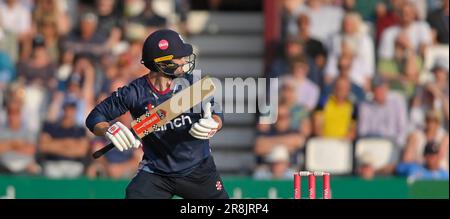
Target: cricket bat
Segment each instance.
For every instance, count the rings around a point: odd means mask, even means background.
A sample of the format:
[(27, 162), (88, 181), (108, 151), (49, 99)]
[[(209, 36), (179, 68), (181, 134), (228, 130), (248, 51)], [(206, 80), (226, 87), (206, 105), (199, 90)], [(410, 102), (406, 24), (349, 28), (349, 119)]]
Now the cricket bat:
[[(141, 139), (149, 135), (160, 127), (164, 125), (195, 106), (213, 95), (216, 88), (212, 80), (207, 76), (196, 82), (190, 86), (173, 95), (172, 97), (161, 104), (149, 110), (131, 123), (131, 130), (134, 135), (140, 139)], [(113, 143), (111, 143), (92, 154), (93, 158), (96, 159), (100, 157), (115, 147)], [(179, 101), (188, 100), (190, 102), (179, 104), (173, 101)]]

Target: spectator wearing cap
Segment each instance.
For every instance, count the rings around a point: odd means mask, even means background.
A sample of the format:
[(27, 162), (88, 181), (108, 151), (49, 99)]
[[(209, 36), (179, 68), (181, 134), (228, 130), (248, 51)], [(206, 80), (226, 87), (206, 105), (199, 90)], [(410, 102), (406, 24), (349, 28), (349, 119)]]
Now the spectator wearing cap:
[(447, 0), (441, 0), (441, 8), (435, 10), (427, 16), (427, 21), (430, 25), (433, 31), (433, 41), (440, 44), (449, 44), (449, 1)]
[(81, 15), (80, 23), (79, 27), (74, 30), (68, 37), (63, 40), (62, 45), (63, 50), (72, 50), (76, 54), (88, 54), (92, 55), (97, 58), (104, 54), (108, 52), (107, 41), (107, 37), (102, 35), (97, 31), (98, 25), (98, 18), (96, 14), (91, 12), (87, 12)]
[(384, 31), (381, 37), (381, 41), (379, 47), (379, 59), (393, 59), (395, 55), (395, 41), (399, 35), (404, 35), (403, 39), (401, 43), (403, 46), (417, 54), (424, 55), (425, 50), (432, 42), (431, 34), (431, 30), (428, 24), (424, 22), (420, 21), (416, 21), (417, 11), (414, 4), (409, 2), (405, 2), (400, 9), (400, 20), (399, 25), (397, 25), (390, 27)]
[(23, 114), (22, 110), (23, 100), (14, 95), (8, 99), (6, 106), (7, 116), (6, 123), (0, 125), (0, 173), (7, 174), (38, 174), (40, 171), (40, 166), (35, 162), (36, 144), (36, 133), (28, 129), (23, 123)]
[(442, 157), (439, 154), (439, 149), (436, 143), (433, 142), (426, 145), (424, 149), (423, 156), (424, 163), (422, 164), (414, 162), (410, 162), (400, 163), (396, 168), (396, 172), (398, 175), (405, 176), (412, 180), (418, 180), (416, 179), (427, 180), (448, 180), (449, 176), (448, 175), (448, 171), (440, 167)]
[(293, 174), (295, 173), (295, 170), (290, 168), (290, 161), (289, 152), (285, 146), (281, 145), (277, 145), (272, 148), (269, 154), (265, 158), (268, 165), (257, 168), (253, 174), (254, 179), (291, 179)]
[(441, 117), (439, 112), (435, 110), (432, 110), (426, 113), (426, 122), (424, 128), (413, 132), (409, 135), (407, 143), (402, 157), (402, 161), (406, 163), (416, 162), (417, 163), (423, 164), (424, 162), (422, 155), (424, 152), (426, 145), (434, 144), (438, 147), (440, 159), (440, 167), (448, 171), (448, 157), (449, 137), (448, 133), (441, 125)]
[(314, 132), (316, 136), (327, 138), (331, 138), (352, 141), (355, 139), (356, 135), (357, 123), (358, 115), (356, 103), (350, 99), (350, 95), (351, 83), (349, 79), (345, 77), (340, 77), (336, 79), (334, 88), (332, 93), (323, 95), (314, 113)]
[(280, 98), (278, 106), (278, 114), (276, 122), (273, 124), (259, 124), (257, 128), (258, 132), (258, 136), (255, 140), (254, 150), (258, 160), (258, 163), (263, 163), (263, 157), (268, 155), (275, 145), (284, 145), (289, 152), (293, 163), (298, 163), (297, 156), (301, 151), (307, 138), (310, 136), (311, 128), (311, 124), (309, 118), (309, 112), (302, 106), (298, 105), (297, 100), (296, 86), (294, 82), (289, 80), (284, 82), (280, 90)]
[(39, 140), (39, 160), (42, 165), (44, 175), (51, 178), (73, 178), (82, 176), (85, 169), (86, 157), (89, 150), (89, 146), (85, 128), (76, 124), (76, 102), (70, 100), (64, 101), (63, 110), (63, 114), (59, 121), (54, 123), (45, 122)]
[(406, 101), (402, 95), (392, 91), (391, 92), (386, 81), (379, 77), (374, 79), (372, 87), (373, 91), (373, 100), (364, 101), (358, 106), (359, 112), (358, 135), (360, 137), (376, 137), (391, 140), (397, 147), (401, 148), (404, 146), (406, 139), (408, 125), (407, 108)]
[[(345, 14), (342, 24), (342, 31), (332, 36), (326, 71), (327, 76), (332, 76), (334, 79), (338, 74), (338, 64), (337, 59), (342, 55), (346, 55), (346, 53), (351, 53), (352, 59), (352, 70), (351, 75), (352, 81), (361, 87), (368, 89), (370, 84), (369, 83), (373, 76), (375, 71), (375, 57), (373, 41), (369, 35), (360, 15), (357, 13), (354, 12)], [(347, 49), (351, 51), (342, 51)]]

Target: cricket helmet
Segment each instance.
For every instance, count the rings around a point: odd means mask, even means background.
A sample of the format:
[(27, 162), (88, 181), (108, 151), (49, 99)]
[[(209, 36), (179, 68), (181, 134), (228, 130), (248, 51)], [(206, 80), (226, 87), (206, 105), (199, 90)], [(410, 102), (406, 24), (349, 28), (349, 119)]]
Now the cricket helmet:
[[(150, 70), (154, 72), (160, 72), (170, 76), (175, 76), (175, 70), (182, 66), (185, 74), (191, 73), (194, 69), (196, 56), (193, 52), (193, 48), (191, 44), (186, 44), (180, 35), (175, 31), (167, 29), (162, 29), (152, 33), (145, 41), (143, 47), (141, 63), (145, 65)], [(173, 59), (179, 59), (181, 58), (185, 58), (186, 64), (180, 65), (173, 62)]]

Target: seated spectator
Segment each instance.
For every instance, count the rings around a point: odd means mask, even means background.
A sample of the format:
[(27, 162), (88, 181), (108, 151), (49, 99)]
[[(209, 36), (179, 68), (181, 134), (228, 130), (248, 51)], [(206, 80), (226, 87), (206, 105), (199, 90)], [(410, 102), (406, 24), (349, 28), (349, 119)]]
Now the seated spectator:
[[(14, 36), (22, 47), (21, 49), (20, 56), (22, 59), (28, 56), (30, 51), (29, 44), (31, 37), (32, 26), (31, 24), (32, 20), (31, 15), (31, 11), (25, 7), (22, 1), (16, 0), (6, 0), (4, 1), (0, 1), (0, 21), (2, 28), (5, 32), (10, 33)], [(15, 60), (16, 57), (11, 57)]]
[(395, 40), (395, 53), (393, 59), (380, 59), (378, 63), (379, 72), (382, 77), (389, 82), (391, 88), (399, 91), (405, 95), (409, 99), (411, 98), (416, 87), (418, 85), (419, 75), (422, 68), (423, 62), (420, 56), (411, 50), (409, 41), (406, 34), (400, 33)]
[(434, 11), (428, 15), (427, 21), (430, 25), (432, 29), (432, 34), (433, 42), (443, 44), (449, 44), (449, 1), (447, 0), (441, 0), (442, 4), (441, 8)]
[(303, 56), (304, 54), (304, 48), (303, 44), (301, 40), (297, 38), (289, 38), (282, 47), (283, 53), (272, 62), (270, 71), (268, 77), (276, 78), (279, 77), (283, 76), (289, 73), (290, 61), (296, 57)]
[(117, 9), (117, 0), (96, 0), (95, 5), (96, 13), (98, 17), (98, 34), (107, 37), (107, 45), (111, 48), (115, 46), (121, 40), (122, 34), (122, 27), (123, 23), (119, 16), (119, 13)]
[[(336, 77), (338, 73), (338, 68), (337, 61), (338, 57), (347, 53), (342, 49), (352, 49), (346, 52), (353, 54), (353, 62), (357, 62), (362, 64), (352, 64), (352, 72), (351, 77), (353, 82), (364, 88), (368, 89), (369, 82), (373, 76), (375, 71), (374, 60), (375, 62), (374, 53), (374, 46), (371, 38), (368, 33), (360, 15), (356, 13), (350, 13), (346, 14), (342, 23), (342, 31), (339, 33), (332, 36), (328, 61), (326, 74)], [(344, 42), (349, 45), (343, 45)]]
[[(339, 73), (338, 77), (342, 77), (346, 78), (350, 81), (350, 75), (352, 63), (352, 56), (346, 55), (341, 55), (338, 60), (338, 64), (337, 62)], [(363, 88), (352, 82), (351, 83), (350, 100), (353, 102), (358, 103), (364, 101), (366, 98), (366, 94)], [(331, 94), (331, 92), (333, 92), (335, 85), (335, 80), (336, 82), (335, 78), (330, 84), (326, 85), (323, 89), (323, 95), (327, 96)]]
[(77, 54), (81, 53), (85, 54), (89, 54), (97, 58), (109, 50), (106, 44), (107, 40), (107, 36), (103, 36), (97, 31), (98, 25), (98, 17), (94, 13), (88, 12), (81, 16), (79, 28), (74, 30), (69, 36), (62, 41), (62, 49), (66, 51), (70, 50)]
[(375, 27), (376, 31), (375, 36), (376, 34), (375, 41), (377, 45), (378, 45), (385, 30), (390, 27), (393, 26), (398, 25), (400, 19), (399, 14), (401, 6), (405, 1), (406, 0), (389, 0), (390, 5), (389, 3), (388, 5), (383, 2), (379, 2), (376, 7), (375, 11), (376, 17)]
[(301, 106), (297, 105), (296, 88), (295, 83), (288, 81), (281, 87), (280, 96), (280, 102), (278, 106), (278, 115), (275, 124), (270, 125), (266, 124), (259, 124), (257, 128), (259, 133), (255, 141), (255, 148), (254, 146), (255, 153), (259, 160), (270, 152), (275, 145), (284, 145), (288, 150), (290, 154), (293, 158), (294, 162), (298, 162), (295, 157), (299, 151), (304, 145), (305, 141), (310, 135), (310, 129), (309, 113)]
[(7, 119), (6, 124), (2, 124), (0, 127), (0, 174), (38, 174), (41, 170), (40, 166), (35, 162), (36, 144), (36, 134), (24, 127), (22, 123), (23, 122), (22, 105), (22, 100), (15, 98), (9, 100), (6, 107), (7, 115)]
[(70, 30), (71, 26), (71, 22), (68, 14), (63, 9), (62, 5), (62, 1), (58, 0), (36, 0), (34, 8), (32, 17), (33, 19), (33, 23), (35, 27), (40, 23), (47, 22), (54, 22), (56, 29), (56, 34), (59, 36), (63, 36), (67, 34)]
[[(93, 178), (100, 176), (103, 176), (115, 179), (124, 178), (131, 178), (135, 175), (138, 168), (139, 163), (141, 160), (143, 155), (142, 150), (132, 150), (124, 152), (120, 152), (115, 148), (107, 153), (103, 156), (95, 161), (88, 167), (87, 172), (87, 176)], [(108, 142), (103, 138), (96, 138), (93, 142), (92, 152), (98, 150), (105, 146)], [(132, 119), (129, 113), (120, 116), (118, 120), (124, 124), (131, 124)]]
[(95, 69), (90, 56), (82, 55), (78, 55), (75, 59), (73, 71), (65, 83), (63, 88), (56, 94), (49, 107), (48, 118), (49, 121), (54, 121), (61, 116), (61, 112), (63, 101), (67, 99), (72, 99), (77, 102), (76, 119), (76, 124), (83, 125), (88, 112), (93, 108), (94, 98), (95, 93), (94, 89), (95, 79)]
[(442, 120), (442, 125), (448, 132), (449, 112), (449, 100), (448, 67), (448, 59), (438, 58), (435, 63), (432, 69), (434, 76), (434, 80), (424, 85), (417, 88), (412, 101), (410, 113), (410, 126), (412, 130), (417, 129), (421, 129), (424, 127), (425, 119), (425, 115), (427, 111), (432, 110), (437, 110), (441, 116)]
[[(154, 11), (152, 3), (153, 3), (153, 0), (143, 0), (144, 3), (144, 9), (141, 13), (136, 15), (137, 16), (131, 16), (128, 20), (128, 22), (141, 24), (149, 28), (149, 32), (152, 32), (160, 28), (166, 27), (167, 23), (167, 19), (166, 18), (159, 15)], [(125, 3), (125, 8), (129, 4), (134, 4), (133, 1), (130, 1)], [(138, 1), (142, 1), (142, 0), (138, 0)]]
[(311, 31), (312, 25), (309, 17), (305, 14), (300, 14), (297, 21), (298, 29), (299, 29), (298, 36), (302, 43), (304, 48), (304, 53), (310, 61), (309, 62), (311, 73), (309, 77), (314, 82), (319, 86), (322, 86), (323, 80), (323, 71), (325, 67), (327, 59), (327, 54), (328, 52), (324, 44), (313, 36), (311, 35)]
[(32, 55), (30, 59), (18, 63), (17, 70), (18, 80), (22, 82), (27, 86), (34, 85), (39, 87), (46, 88), (50, 91), (56, 89), (57, 83), (55, 75), (56, 71), (56, 64), (52, 62), (47, 50), (45, 46), (45, 42), (43, 36), (36, 36), (33, 41), (33, 46)]
[(408, 163), (414, 162), (416, 163), (423, 164), (424, 162), (422, 154), (424, 153), (425, 146), (430, 144), (434, 144), (438, 147), (440, 159), (441, 160), (440, 167), (448, 171), (448, 158), (449, 136), (447, 132), (443, 128), (440, 124), (441, 124), (441, 117), (439, 112), (435, 111), (429, 111), (426, 116), (426, 124), (424, 128), (420, 130), (416, 130), (409, 135), (402, 159), (403, 162)]
[(57, 22), (49, 18), (45, 18), (40, 21), (36, 24), (37, 26), (37, 31), (38, 35), (42, 36), (44, 40), (44, 44), (47, 50), (48, 55), (49, 55), (52, 62), (53, 63), (58, 63), (59, 59), (60, 52), (59, 49), (59, 38), (57, 26)]
[[(303, 56), (294, 58), (290, 63), (291, 74), (287, 76), (282, 78), (282, 81), (290, 81), (295, 83), (297, 92), (296, 97), (297, 95), (297, 103), (301, 106), (303, 106), (306, 110), (311, 111), (314, 109), (318, 102), (320, 93), (319, 87), (306, 77), (308, 76), (309, 70), (308, 64), (306, 58)], [(275, 85), (274, 89), (278, 89)]]
[(415, 6), (411, 3), (407, 2), (401, 6), (400, 15), (400, 21), (399, 25), (394, 26), (390, 27), (384, 31), (382, 36), (379, 48), (379, 58), (385, 60), (393, 59), (395, 55), (395, 42), (398, 36), (402, 34), (405, 36), (403, 41), (404, 46), (408, 48), (415, 53), (423, 56), (426, 48), (432, 43), (431, 32), (428, 24), (420, 21), (414, 21), (417, 15)]
[(391, 92), (386, 81), (380, 78), (375, 78), (373, 84), (373, 100), (363, 102), (358, 106), (359, 111), (358, 136), (361, 137), (377, 137), (391, 140), (396, 146), (401, 148), (404, 146), (406, 138), (408, 125), (407, 114), (407, 106), (404, 97), (397, 93)]
[(55, 123), (45, 123), (41, 134), (39, 143), (40, 147), (39, 153), (40, 162), (42, 165), (44, 175), (51, 178), (75, 178), (83, 175), (85, 168), (85, 160), (89, 150), (89, 146), (85, 128), (76, 124), (76, 102), (68, 101), (65, 102), (63, 107), (64, 113), (61, 119)]
[(439, 149), (436, 143), (428, 143), (425, 147), (423, 154), (424, 163), (422, 164), (414, 162), (410, 162), (400, 163), (396, 168), (396, 172), (400, 175), (405, 176), (412, 180), (416, 180), (420, 179), (425, 180), (448, 180), (449, 176), (448, 177), (448, 172), (440, 167), (441, 162), (441, 158), (439, 154)]
[(350, 141), (354, 140), (356, 136), (356, 131), (357, 111), (356, 104), (350, 100), (350, 93), (351, 83), (346, 77), (341, 77), (336, 80), (334, 89), (332, 93), (321, 98), (314, 114), (314, 129), (315, 135), (320, 137), (342, 139)]
[(278, 145), (273, 147), (269, 154), (266, 157), (266, 161), (269, 165), (264, 165), (257, 168), (252, 176), (256, 179), (291, 179), (296, 170), (290, 169), (290, 157), (288, 149), (282, 145)]

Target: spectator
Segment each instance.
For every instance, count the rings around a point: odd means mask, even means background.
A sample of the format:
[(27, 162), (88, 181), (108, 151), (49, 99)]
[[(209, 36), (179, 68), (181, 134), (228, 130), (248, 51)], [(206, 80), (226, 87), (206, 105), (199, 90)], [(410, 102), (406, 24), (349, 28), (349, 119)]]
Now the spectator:
[(296, 170), (290, 169), (290, 163), (289, 152), (285, 146), (281, 145), (278, 145), (273, 147), (269, 154), (266, 156), (266, 160), (269, 165), (267, 166), (261, 166), (254, 171), (253, 177), (257, 179), (291, 179)]
[(318, 40), (311, 35), (312, 24), (309, 17), (305, 14), (301, 14), (298, 18), (297, 23), (299, 30), (298, 36), (302, 43), (304, 47), (304, 52), (307, 57), (312, 60), (312, 66), (310, 63), (310, 68), (313, 72), (315, 77), (311, 79), (318, 85), (321, 86), (323, 79), (322, 72), (325, 67), (327, 54), (327, 50), (323, 43)]
[(409, 99), (411, 98), (415, 89), (418, 84), (419, 78), (419, 74), (422, 68), (423, 62), (420, 56), (413, 51), (408, 47), (409, 43), (408, 37), (404, 32), (399, 34), (395, 40), (395, 53), (393, 59), (380, 59), (378, 65), (379, 70), (380, 74), (384, 79), (388, 81), (391, 88), (397, 90), (401, 92)]
[(97, 32), (98, 24), (98, 17), (94, 13), (88, 12), (82, 15), (80, 23), (79, 28), (70, 34), (67, 38), (63, 40), (62, 45), (64, 51), (70, 50), (77, 54), (83, 53), (92, 55), (97, 58), (108, 51), (108, 48), (106, 44), (108, 38)]
[(107, 44), (109, 48), (113, 48), (121, 39), (122, 35), (122, 22), (116, 9), (117, 4), (116, 0), (96, 0), (96, 11), (98, 18), (98, 34), (102, 36), (107, 37)]
[(317, 104), (319, 99), (320, 92), (319, 87), (307, 78), (309, 71), (309, 67), (306, 59), (304, 56), (300, 56), (293, 59), (290, 64), (291, 71), (290, 75), (282, 78), (283, 81), (290, 81), (296, 83), (297, 97), (297, 103), (303, 107), (309, 112), (313, 110)]
[[(281, 86), (280, 101), (278, 108), (278, 115), (276, 123), (271, 125), (263, 124), (259, 124), (258, 127), (259, 136), (255, 139), (255, 152), (259, 160), (263, 157), (270, 153), (274, 146), (279, 145), (284, 145), (288, 150), (291, 156), (295, 156), (304, 145), (306, 138), (308, 138), (310, 134), (311, 125), (308, 117), (309, 113), (301, 106), (297, 105), (296, 86), (292, 81), (287, 81)], [(295, 158), (293, 158), (294, 161), (297, 162)]]
[(296, 11), (296, 15), (303, 14), (308, 16), (311, 20), (311, 36), (319, 40), (325, 44), (329, 39), (332, 34), (338, 32), (340, 27), (340, 23), (343, 17), (344, 11), (340, 8), (335, 6), (329, 5), (325, 5), (322, 0), (307, 0), (305, 5), (301, 5)]
[(48, 55), (49, 55), (52, 62), (54, 63), (58, 63), (59, 58), (60, 54), (59, 47), (59, 40), (57, 22), (56, 22), (49, 18), (46, 18), (41, 21), (37, 23), (37, 30), (38, 36), (42, 36), (44, 40), (44, 44), (47, 50)]
[(390, 27), (396, 25), (398, 25), (400, 18), (399, 13), (400, 15), (400, 11), (401, 5), (403, 5), (405, 1), (405, 0), (389, 0), (389, 6), (382, 2), (379, 2), (376, 7), (376, 20), (375, 24), (376, 28), (376, 44), (378, 45), (385, 30)]
[(424, 163), (422, 164), (412, 162), (400, 163), (396, 168), (397, 174), (408, 177), (409, 179), (414, 180), (420, 179), (425, 180), (448, 180), (448, 172), (440, 167), (441, 159), (438, 146), (434, 143), (430, 143), (426, 145), (423, 153), (423, 157)]
[(375, 78), (373, 84), (373, 95), (374, 97), (372, 101), (367, 101), (360, 104), (359, 109), (359, 114), (358, 135), (361, 137), (377, 137), (390, 140), (397, 146), (401, 148), (404, 146), (406, 139), (408, 125), (407, 114), (407, 106), (403, 96), (397, 93), (391, 92), (386, 82), (380, 78)]
[(408, 163), (414, 162), (416, 163), (423, 164), (424, 162), (422, 155), (424, 152), (426, 145), (434, 144), (438, 147), (440, 160), (440, 167), (448, 171), (448, 156), (449, 138), (448, 134), (441, 125), (441, 118), (440, 113), (434, 110), (427, 112), (426, 118), (426, 123), (424, 128), (420, 130), (415, 131), (409, 135), (402, 159), (403, 162)]
[(56, 89), (57, 83), (55, 75), (56, 71), (56, 65), (52, 62), (48, 52), (45, 46), (45, 42), (43, 36), (36, 36), (33, 41), (33, 48), (31, 57), (27, 60), (19, 62), (17, 69), (18, 76), (18, 80), (28, 85), (33, 85), (46, 88), (50, 91)]
[(15, 174), (20, 174), (24, 173), (33, 174), (37, 174), (40, 172), (40, 168), (35, 160), (36, 144), (35, 146), (36, 138), (36, 133), (34, 133), (23, 126), (23, 115), (22, 110), (23, 100), (12, 96), (9, 100), (6, 107), (7, 109), (7, 123), (0, 126), (0, 173)]
[(417, 15), (415, 6), (411, 3), (406, 3), (401, 6), (400, 17), (400, 21), (399, 25), (392, 26), (387, 29), (386, 30), (381, 37), (381, 40), (379, 48), (379, 55), (380, 59), (393, 59), (395, 55), (395, 42), (398, 36), (402, 34), (404, 35), (401, 42), (402, 46), (414, 52), (423, 56), (426, 48), (428, 46), (432, 43), (431, 32), (429, 25), (427, 23), (415, 20)]
[(448, 59), (438, 58), (435, 63), (432, 71), (434, 75), (434, 81), (428, 83), (423, 86), (418, 88), (414, 97), (412, 100), (410, 116), (411, 123), (411, 127), (420, 129), (424, 127), (424, 123), (425, 113), (430, 110), (436, 110), (440, 113), (442, 120), (442, 124), (445, 129), (448, 130), (449, 114), (449, 95), (448, 72)]
[(290, 64), (289, 62), (296, 57), (304, 55), (304, 48), (303, 44), (301, 40), (297, 38), (290, 38), (284, 43), (283, 54), (282, 53), (281, 56), (274, 60), (271, 67), (268, 77), (280, 77), (288, 73), (290, 70), (289, 68)]
[(67, 13), (63, 9), (61, 3), (63, 2), (59, 0), (36, 0), (34, 10), (32, 15), (34, 26), (37, 27), (39, 23), (50, 22), (54, 22), (56, 27), (56, 32), (58, 36), (62, 36), (66, 35), (69, 31), (71, 27), (71, 22), (69, 17)]
[[(327, 76), (335, 78), (338, 74), (338, 67), (337, 60), (340, 55), (345, 55), (345, 53), (351, 53), (353, 58), (352, 71), (350, 75), (352, 81), (361, 87), (368, 90), (370, 81), (374, 74), (375, 69), (374, 62), (375, 60), (374, 55), (374, 46), (372, 40), (368, 34), (367, 31), (359, 14), (355, 13), (349, 13), (344, 16), (342, 27), (342, 32), (332, 36), (328, 61), (326, 71)], [(350, 51), (343, 51), (346, 49)]]
[[(345, 53), (347, 54), (342, 54), (339, 58), (337, 65), (338, 65), (339, 74), (338, 77), (342, 77), (351, 80), (350, 76), (353, 62), (353, 58), (351, 54)], [(350, 99), (353, 102), (358, 103), (365, 100), (366, 98), (366, 94), (364, 90), (359, 86), (353, 82), (351, 82)], [(328, 95), (334, 90), (335, 84), (336, 79), (333, 79), (333, 81), (329, 84), (325, 86), (323, 90), (323, 94), (327, 96)]]
[[(10, 48), (11, 56), (15, 61), (17, 57), (18, 58), (23, 59), (27, 58), (30, 52), (30, 48), (31, 30), (32, 32), (31, 23), (31, 11), (26, 8), (20, 1), (16, 0), (6, 0), (4, 1), (0, 1), (0, 25), (5, 32), (13, 38), (15, 38), (21, 47), (21, 51), (16, 51), (16, 48)], [(14, 56), (18, 55), (19, 57)]]
[(324, 95), (319, 102), (318, 106), (314, 115), (314, 127), (315, 135), (321, 137), (343, 139), (350, 141), (354, 140), (356, 136), (356, 132), (357, 110), (356, 105), (350, 98), (350, 93), (351, 83), (348, 78), (340, 77), (336, 80), (333, 92), (329, 95)]
[(40, 147), (40, 158), (43, 168), (45, 176), (52, 178), (73, 178), (83, 176), (85, 165), (85, 160), (89, 147), (85, 129), (83, 127), (76, 124), (76, 113), (77, 103), (71, 100), (66, 100), (63, 106), (64, 112), (62, 118), (57, 123), (45, 123), (41, 134), (39, 143)]
[(77, 102), (76, 119), (76, 123), (79, 125), (83, 125), (88, 112), (93, 108), (94, 98), (95, 94), (94, 90), (95, 78), (95, 69), (90, 57), (91, 56), (85, 55), (80, 55), (75, 58), (75, 62), (73, 71), (65, 83), (65, 88), (57, 93), (50, 106), (50, 109), (48, 113), (48, 121), (55, 121), (59, 117), (61, 113), (59, 112), (62, 106), (63, 100), (70, 98)]
[(443, 44), (449, 44), (449, 1), (447, 0), (442, 0), (442, 6), (441, 8), (434, 11), (430, 14), (428, 15), (427, 22), (431, 25), (432, 29), (433, 42)]
[(160, 28), (166, 27), (167, 23), (167, 19), (159, 15), (154, 11), (152, 2), (154, 1), (150, 0), (144, 0), (145, 6), (144, 10), (139, 14), (128, 19), (131, 22), (135, 22), (143, 25), (149, 28), (150, 28), (149, 32), (152, 32)]

